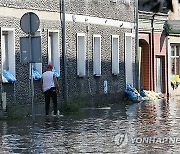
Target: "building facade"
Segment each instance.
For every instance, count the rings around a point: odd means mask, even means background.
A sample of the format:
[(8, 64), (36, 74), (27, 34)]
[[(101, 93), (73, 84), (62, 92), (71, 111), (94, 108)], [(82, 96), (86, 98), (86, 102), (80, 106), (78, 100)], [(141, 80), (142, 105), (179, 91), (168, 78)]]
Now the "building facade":
[[(30, 75), (31, 69), (28, 64), (22, 64), (20, 58), (21, 58), (20, 47), (20, 37), (28, 36), (20, 29), (20, 20), (24, 13), (33, 12), (39, 17), (40, 21), (39, 29), (32, 35), (41, 37), (42, 63), (34, 63), (32, 68), (36, 68), (41, 75), (44, 72), (48, 63), (52, 63), (60, 77), (58, 79), (61, 90), (61, 98), (58, 100), (62, 102), (65, 98), (70, 99), (76, 96), (94, 97), (93, 101), (101, 102), (102, 101), (109, 98), (114, 101), (122, 99), (124, 95), (124, 91), (126, 84), (131, 84), (136, 87), (137, 85), (135, 41), (135, 1), (125, 0), (109, 0), (105, 1), (101, 0), (65, 0), (65, 21), (62, 20), (63, 11), (61, 9), (61, 1), (51, 0), (36, 1), (28, 0), (2, 0), (0, 3), (0, 10), (4, 13), (0, 15), (1, 39), (1, 95), (3, 100), (6, 100), (8, 106), (19, 104), (26, 105), (31, 104), (31, 86)], [(42, 93), (41, 93), (39, 81), (34, 80), (34, 98), (35, 106), (44, 102), (44, 98)], [(7, 70), (16, 78), (16, 82), (12, 83), (5, 82), (3, 76), (3, 70)], [(65, 41), (65, 48), (62, 49), (63, 41)], [(65, 33), (61, 32), (65, 29)]]
[(142, 5), (140, 5), (144, 3), (141, 1), (139, 1), (139, 44), (140, 74), (140, 79), (141, 83), (140, 84), (143, 89), (147, 90), (151, 90), (159, 93), (168, 94), (168, 87), (167, 82), (168, 84), (167, 69), (167, 38), (165, 28), (166, 22), (168, 19), (168, 15), (166, 11), (161, 11), (157, 13), (154, 13), (147, 8)]
[(174, 12), (169, 12), (169, 19), (167, 23), (167, 27), (168, 43), (168, 75), (169, 79), (168, 81), (169, 95), (172, 96), (176, 96), (180, 95), (180, 91), (179, 93), (180, 87), (179, 88), (180, 79), (179, 77), (180, 73), (180, 61), (179, 57), (180, 53), (180, 28), (179, 30), (180, 24), (180, 18), (179, 13), (180, 5), (178, 1), (179, 0), (173, 0), (172, 3), (173, 1)]

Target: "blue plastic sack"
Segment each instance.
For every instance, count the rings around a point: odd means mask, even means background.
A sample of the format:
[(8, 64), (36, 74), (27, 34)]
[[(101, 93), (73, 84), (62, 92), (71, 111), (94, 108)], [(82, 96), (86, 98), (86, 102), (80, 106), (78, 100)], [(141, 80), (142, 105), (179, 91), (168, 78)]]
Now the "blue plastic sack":
[(37, 69), (35, 68), (33, 68), (33, 79), (36, 80), (40, 80), (42, 76), (41, 75)]
[(60, 75), (57, 71), (55, 67), (53, 67), (52, 71), (55, 75), (56, 77), (60, 77)]
[(4, 70), (3, 69), (3, 74), (4, 78), (9, 82), (7, 83), (12, 83), (16, 82), (16, 78), (14, 76), (10, 71)]
[(133, 87), (132, 86), (128, 84), (126, 87), (125, 92), (128, 98), (133, 101), (135, 102), (138, 101), (138, 95), (139, 97), (138, 93), (135, 92)]
[(140, 90), (140, 94), (142, 97), (146, 97), (147, 96), (143, 89)]

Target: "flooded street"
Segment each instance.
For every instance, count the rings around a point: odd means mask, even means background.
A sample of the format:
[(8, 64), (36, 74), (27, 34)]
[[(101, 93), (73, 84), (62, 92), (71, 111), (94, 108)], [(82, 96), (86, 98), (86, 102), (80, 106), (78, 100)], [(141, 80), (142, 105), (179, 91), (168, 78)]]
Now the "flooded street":
[(23, 120), (5, 121), (0, 121), (0, 154), (7, 153), (54, 153), (52, 154), (59, 153), (152, 153), (156, 154), (163, 153), (180, 153), (180, 102), (172, 99), (168, 102), (163, 101), (153, 102), (146, 102), (120, 105), (115, 104), (110, 108), (92, 109), (83, 109), (81, 113), (61, 116), (59, 117), (50, 117), (46, 118), (43, 116), (36, 116), (34, 124), (32, 122), (32, 118), (30, 117)]

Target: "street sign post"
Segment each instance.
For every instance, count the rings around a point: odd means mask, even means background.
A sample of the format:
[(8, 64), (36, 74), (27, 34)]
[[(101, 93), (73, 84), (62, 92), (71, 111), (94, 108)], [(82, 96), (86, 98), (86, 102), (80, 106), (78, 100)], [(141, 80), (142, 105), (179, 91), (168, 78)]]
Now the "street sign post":
[(20, 40), (21, 61), (23, 63), (29, 63), (30, 65), (29, 64), (31, 79), (31, 89), (32, 93), (31, 97), (32, 107), (32, 113), (33, 123), (34, 121), (34, 93), (33, 76), (33, 63), (37, 62), (41, 62), (41, 37), (33, 37), (32, 34), (36, 32), (38, 30), (40, 23), (39, 17), (34, 13), (32, 12), (27, 12), (21, 17), (20, 24), (22, 31), (28, 34), (28, 37), (21, 37)]
[(23, 31), (23, 32), (28, 33), (34, 33), (38, 30), (40, 23), (39, 17), (34, 13), (32, 12), (28, 12), (24, 14), (21, 18), (20, 22), (20, 26)]

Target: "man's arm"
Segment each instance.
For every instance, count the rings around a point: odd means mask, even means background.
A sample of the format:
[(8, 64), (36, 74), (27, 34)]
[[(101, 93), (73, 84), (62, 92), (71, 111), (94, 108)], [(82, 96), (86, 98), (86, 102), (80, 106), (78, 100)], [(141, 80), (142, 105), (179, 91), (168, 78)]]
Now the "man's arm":
[(53, 75), (53, 77), (54, 83), (58, 93), (60, 92), (58, 84), (57, 79), (55, 75)]

